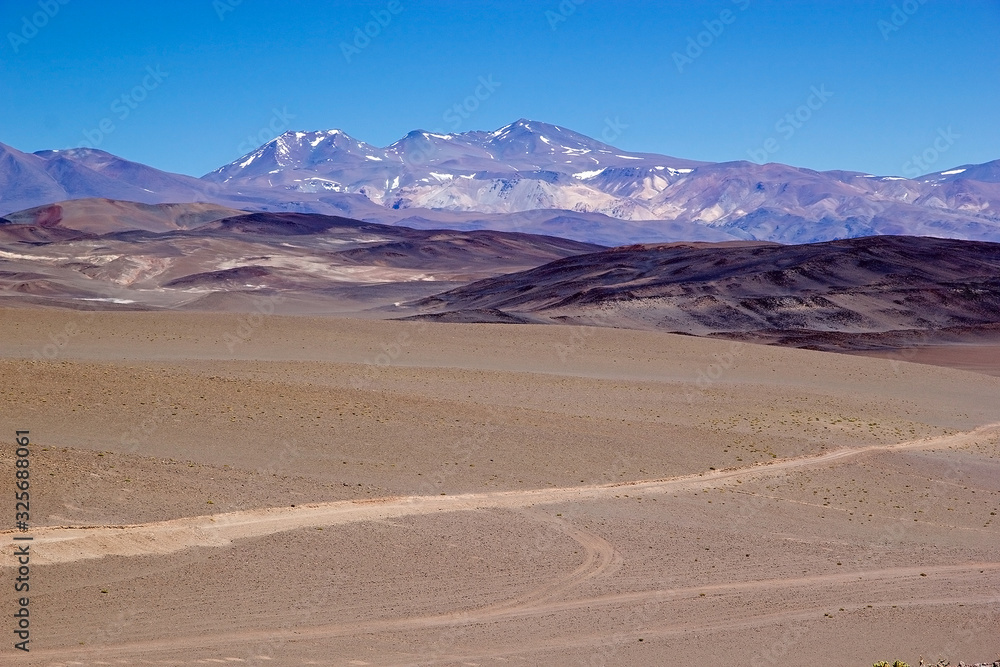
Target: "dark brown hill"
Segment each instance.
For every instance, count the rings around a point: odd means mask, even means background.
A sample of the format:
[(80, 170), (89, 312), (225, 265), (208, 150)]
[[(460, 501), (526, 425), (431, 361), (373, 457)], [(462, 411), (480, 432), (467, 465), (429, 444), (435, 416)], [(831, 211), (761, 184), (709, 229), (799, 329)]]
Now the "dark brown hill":
[(953, 335), (993, 332), (1000, 321), (1000, 244), (922, 237), (882, 236), (791, 246), (763, 243), (634, 245), (563, 259), (526, 271), (478, 281), (416, 302), (414, 306), (439, 318), (442, 312), (499, 310), (511, 316), (539, 321), (573, 322), (732, 337), (824, 348), (878, 347), (881, 336), (893, 338), (894, 344), (910, 339), (923, 339), (948, 332)]

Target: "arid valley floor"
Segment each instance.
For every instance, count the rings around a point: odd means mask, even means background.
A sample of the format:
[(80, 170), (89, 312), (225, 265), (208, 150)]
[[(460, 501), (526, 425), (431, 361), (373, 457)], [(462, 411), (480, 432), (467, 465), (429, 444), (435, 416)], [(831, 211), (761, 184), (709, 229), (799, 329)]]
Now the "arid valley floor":
[[(857, 667), (880, 659), (992, 661), (1000, 647), (1000, 387), (996, 346), (964, 349), (959, 365), (979, 372), (884, 359), (611, 328), (412, 322), (278, 316), (163, 312), (89, 312), (25, 307), (0, 310), (0, 433), (4, 442), (0, 491), (13, 498), (13, 433), (29, 429), (32, 437), (32, 649), (28, 657), (0, 647), (3, 665), (813, 665)], [(12, 531), (2, 534), (4, 581), (12, 577)]]

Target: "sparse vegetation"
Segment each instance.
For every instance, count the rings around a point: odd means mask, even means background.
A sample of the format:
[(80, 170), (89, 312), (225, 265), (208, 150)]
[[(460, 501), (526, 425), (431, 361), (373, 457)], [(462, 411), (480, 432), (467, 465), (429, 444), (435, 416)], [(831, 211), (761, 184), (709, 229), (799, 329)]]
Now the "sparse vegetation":
[[(921, 657), (918, 667), (952, 667), (951, 661), (946, 659), (942, 659), (935, 663), (927, 663)], [(963, 662), (959, 662), (956, 667), (1000, 667), (1000, 658), (997, 661), (972, 664), (968, 664)], [(873, 663), (872, 667), (911, 667), (905, 662), (897, 660), (891, 663), (884, 661), (880, 661)]]

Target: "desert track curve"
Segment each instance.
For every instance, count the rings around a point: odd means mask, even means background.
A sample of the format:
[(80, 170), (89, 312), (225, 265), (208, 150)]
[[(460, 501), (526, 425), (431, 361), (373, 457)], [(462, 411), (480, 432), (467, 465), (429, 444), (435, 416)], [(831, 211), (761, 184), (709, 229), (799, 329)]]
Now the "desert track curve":
[[(301, 627), (291, 630), (256, 630), (209, 632), (201, 635), (127, 643), (114, 646), (49, 649), (36, 652), (49, 660), (72, 656), (76, 664), (99, 664), (84, 661), (91, 655), (95, 660), (181, 651), (194, 656), (259, 641), (268, 643), (349, 637), (375, 633), (440, 630), (472, 624), (518, 620), (604, 608), (670, 605), (707, 598), (801, 590), (797, 605), (780, 611), (685, 622), (676, 627), (659, 623), (634, 630), (637, 636), (664, 636), (694, 630), (736, 629), (814, 618), (829, 607), (832, 598), (863, 583), (870, 592), (881, 591), (890, 596), (898, 583), (919, 582), (926, 575), (965, 585), (986, 573), (993, 578), (1000, 570), (1000, 562), (974, 562), (957, 564), (895, 567), (674, 588), (585, 595), (572, 593), (583, 583), (608, 572), (620, 559), (613, 545), (600, 536), (536, 506), (616, 497), (624, 490), (651, 494), (693, 490), (777, 472), (836, 464), (868, 453), (963, 445), (1000, 432), (1000, 423), (991, 423), (970, 431), (894, 444), (840, 450), (747, 467), (656, 480), (553, 489), (466, 494), (453, 496), (411, 496), (229, 513), (129, 526), (53, 527), (34, 531), (39, 562), (65, 563), (112, 554), (127, 556), (172, 553), (188, 547), (223, 546), (239, 539), (249, 539), (302, 528), (443, 512), (510, 509), (558, 535), (574, 539), (583, 549), (582, 563), (568, 573), (514, 598), (459, 613), (443, 613)], [(956, 604), (997, 604), (1000, 596), (988, 589), (975, 598), (920, 597), (896, 600), (882, 596), (879, 605), (928, 606)], [(439, 655), (418, 664), (446, 663), (461, 658), (482, 658), (549, 650), (544, 644), (495, 649), (468, 655)], [(596, 645), (602, 638), (585, 634), (561, 639), (557, 647)], [(839, 604), (850, 607), (853, 603), (844, 598)]]
[[(617, 605), (658, 605), (672, 603), (690, 604), (704, 596), (724, 598), (748, 593), (757, 594), (795, 589), (815, 591), (811, 597), (803, 598), (793, 607), (749, 616), (738, 609), (733, 614), (708, 621), (684, 622), (664, 627), (638, 627), (628, 634), (647, 637), (681, 634), (695, 630), (706, 631), (746, 628), (814, 618), (837, 604), (850, 607), (867, 606), (836, 600), (835, 590), (854, 590), (859, 582), (870, 588), (871, 599), (880, 607), (905, 607), (965, 604), (994, 606), (1000, 603), (1000, 594), (989, 590), (978, 596), (912, 598), (907, 600), (879, 599), (880, 585), (888, 590), (892, 583), (909, 580), (919, 581), (925, 576), (944, 577), (951, 581), (967, 580), (985, 572), (1000, 572), (1000, 562), (978, 562), (965, 564), (913, 567), (899, 567), (792, 578), (744, 581), (660, 590), (635, 591), (599, 596), (500, 604), (456, 614), (451, 613), (299, 627), (293, 630), (253, 630), (210, 633), (197, 636), (127, 643), (109, 647), (84, 647), (32, 651), (48, 659), (72, 655), (76, 665), (101, 664), (81, 661), (88, 655), (95, 655), (102, 659), (139, 654), (183, 650), (192, 655), (225, 647), (238, 647), (254, 642), (278, 643), (419, 630), (440, 630), (474, 624), (539, 617), (553, 614), (613, 607)], [(495, 657), (576, 646), (598, 645), (606, 636), (564, 637), (550, 646), (545, 643), (489, 652), (446, 656), (442, 654), (432, 659), (410, 660), (401, 664), (435, 664), (463, 658)]]
[[(699, 489), (708, 486), (796, 469), (812, 468), (839, 462), (873, 452), (963, 445), (1000, 430), (1000, 423), (990, 423), (969, 431), (892, 444), (833, 450), (823, 454), (784, 459), (748, 467), (713, 471), (657, 480), (635, 481), (612, 484), (517, 491), (478, 492), (448, 496), (407, 496), (358, 501), (354, 500), (291, 507), (271, 508), (183, 518), (144, 524), (112, 526), (62, 526), (37, 528), (33, 532), (33, 545), (38, 555), (32, 559), (39, 564), (63, 563), (112, 555), (127, 556), (167, 554), (193, 547), (225, 546), (235, 540), (254, 538), (300, 529), (435, 513), (495, 509), (523, 509), (535, 506), (615, 497), (624, 490), (653, 494)], [(13, 544), (14, 531), (4, 531), (5, 548)]]

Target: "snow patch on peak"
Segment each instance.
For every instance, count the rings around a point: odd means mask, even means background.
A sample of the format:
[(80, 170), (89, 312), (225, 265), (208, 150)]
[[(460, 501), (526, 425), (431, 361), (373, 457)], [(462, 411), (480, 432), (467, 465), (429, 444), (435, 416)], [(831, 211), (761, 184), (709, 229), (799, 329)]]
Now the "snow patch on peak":
[(240, 168), (244, 168), (248, 166), (254, 162), (258, 158), (262, 155), (261, 149), (248, 156), (247, 159), (240, 163), (239, 166)]
[(522, 121), (518, 121), (506, 125), (488, 134), (493, 138), (498, 138), (508, 133), (516, 126), (522, 123)]
[(958, 168), (960, 169), (955, 169), (947, 171), (941, 172), (939, 173), (942, 175), (952, 175), (962, 173), (966, 171), (966, 169), (964, 168)]

